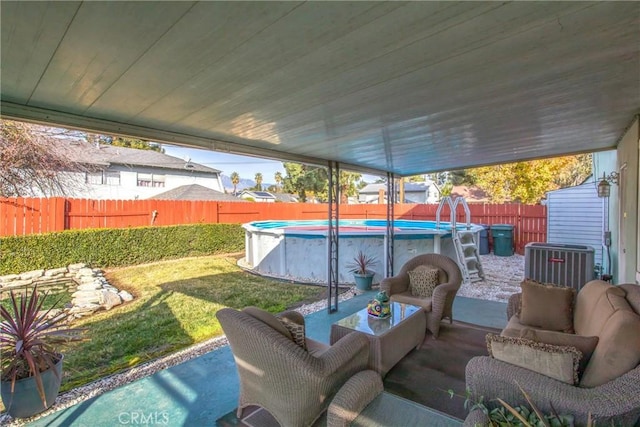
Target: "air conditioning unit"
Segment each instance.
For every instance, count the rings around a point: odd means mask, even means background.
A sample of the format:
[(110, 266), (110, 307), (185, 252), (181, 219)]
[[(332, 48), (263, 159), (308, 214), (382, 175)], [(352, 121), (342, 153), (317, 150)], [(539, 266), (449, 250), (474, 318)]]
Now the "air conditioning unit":
[(543, 243), (528, 243), (525, 247), (525, 277), (544, 283), (550, 283), (562, 286), (571, 287), (578, 290), (589, 281), (595, 279), (594, 264), (595, 249), (586, 245), (578, 245)]

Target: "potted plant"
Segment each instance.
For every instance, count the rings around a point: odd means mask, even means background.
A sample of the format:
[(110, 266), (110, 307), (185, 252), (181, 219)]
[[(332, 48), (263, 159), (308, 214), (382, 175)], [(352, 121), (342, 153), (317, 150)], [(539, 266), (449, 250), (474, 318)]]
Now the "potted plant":
[(347, 266), (354, 275), (357, 290), (370, 290), (375, 273), (370, 268), (378, 262), (376, 258), (365, 253), (360, 249), (356, 254), (351, 262)]
[(67, 320), (69, 314), (63, 311), (56, 313), (50, 308), (46, 310), (43, 307), (48, 294), (39, 294), (35, 285), (30, 295), (26, 291), (18, 297), (12, 290), (9, 297), (10, 307), (0, 306), (0, 351), (1, 397), (6, 410), (13, 418), (23, 418), (32, 416), (45, 410), (52, 405), (57, 396), (62, 378), (62, 364), (63, 356), (59, 349), (66, 343), (82, 339), (81, 335), (82, 329), (68, 327)]

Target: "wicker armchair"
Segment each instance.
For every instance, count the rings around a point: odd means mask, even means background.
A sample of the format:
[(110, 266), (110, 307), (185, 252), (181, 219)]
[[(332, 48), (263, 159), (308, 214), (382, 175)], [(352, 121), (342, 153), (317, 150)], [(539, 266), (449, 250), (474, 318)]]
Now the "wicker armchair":
[[(228, 339), (235, 359), (240, 379), (240, 392), (237, 415), (242, 418), (244, 408), (251, 405), (256, 405), (265, 409), (284, 427), (310, 426), (325, 410), (334, 395), (349, 378), (358, 372), (366, 369), (368, 361), (368, 339), (362, 334), (349, 334), (330, 347), (306, 338), (308, 350), (304, 349), (280, 331), (246, 312), (226, 308), (218, 311), (217, 316)], [(282, 315), (303, 325), (304, 319), (298, 312), (287, 312)], [(275, 316), (266, 314), (277, 322)]]
[[(383, 279), (380, 284), (380, 289), (386, 291), (392, 301), (411, 304), (422, 307), (426, 311), (427, 323), (427, 328), (437, 339), (441, 320), (445, 318), (452, 320), (452, 307), (455, 296), (462, 283), (462, 276), (457, 263), (447, 256), (436, 254), (423, 254), (415, 257), (406, 262), (396, 276)], [(440, 284), (435, 289), (431, 298), (424, 298), (413, 296), (409, 288), (409, 277), (408, 272), (421, 265), (430, 265), (440, 269)]]

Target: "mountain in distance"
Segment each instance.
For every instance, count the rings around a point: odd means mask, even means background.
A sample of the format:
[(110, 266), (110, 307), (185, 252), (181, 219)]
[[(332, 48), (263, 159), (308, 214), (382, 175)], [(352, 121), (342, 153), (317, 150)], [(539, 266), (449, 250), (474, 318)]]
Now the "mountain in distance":
[[(235, 189), (239, 192), (244, 189), (254, 187), (256, 184), (254, 180), (241, 178)], [(228, 193), (233, 192), (233, 185), (230, 177), (223, 174), (221, 178), (223, 186)], [(274, 184), (267, 183), (263, 182), (261, 186), (265, 189)]]

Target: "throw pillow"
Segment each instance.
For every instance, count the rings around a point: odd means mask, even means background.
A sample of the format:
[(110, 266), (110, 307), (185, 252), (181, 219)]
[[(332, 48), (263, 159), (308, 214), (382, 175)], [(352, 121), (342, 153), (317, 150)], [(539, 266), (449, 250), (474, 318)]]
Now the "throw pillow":
[(535, 342), (528, 339), (508, 337), (492, 334), (487, 334), (486, 338), (489, 354), (496, 359), (524, 368), (528, 369), (572, 385), (578, 382), (578, 367), (582, 354), (575, 347), (567, 346), (558, 346)]
[(520, 320), (522, 324), (547, 330), (558, 331), (569, 333), (573, 333), (573, 306), (575, 294), (575, 290), (571, 288), (539, 283), (531, 280), (525, 280), (521, 283), (522, 293), (522, 303), (520, 315)]
[(424, 298), (432, 296), (435, 288), (439, 283), (439, 271), (436, 267), (430, 266), (418, 266), (413, 270), (408, 272), (410, 283), (410, 290), (412, 295), (415, 296)]
[(574, 347), (582, 353), (582, 357), (579, 364), (578, 371), (579, 378), (581, 377), (599, 341), (599, 337), (595, 336), (584, 336), (559, 332), (539, 330), (529, 328), (525, 328), (520, 333), (520, 337), (537, 342), (559, 346), (570, 346)]
[(305, 334), (305, 325), (297, 323), (285, 317), (278, 317), (278, 319), (282, 324), (289, 332), (294, 342), (299, 346), (305, 350), (307, 350)]

